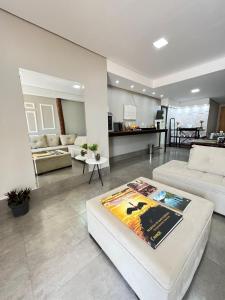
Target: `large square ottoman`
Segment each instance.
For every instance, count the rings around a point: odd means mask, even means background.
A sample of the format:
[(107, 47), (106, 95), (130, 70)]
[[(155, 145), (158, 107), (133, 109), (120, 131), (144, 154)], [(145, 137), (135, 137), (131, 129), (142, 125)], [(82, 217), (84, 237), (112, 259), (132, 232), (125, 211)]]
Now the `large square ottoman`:
[(48, 156), (48, 152), (46, 152), (46, 156), (42, 156), (38, 157), (38, 154), (33, 154), (32, 156), (36, 175), (38, 175), (51, 171), (67, 167), (71, 167), (72, 166), (72, 162), (70, 153), (65, 151), (59, 150), (57, 151), (51, 151), (53, 152), (52, 156), (50, 153)]
[(155, 250), (139, 237), (106, 209), (101, 203), (101, 199), (123, 189), (126, 185), (120, 187), (87, 201), (87, 212), (88, 230), (90, 234), (96, 241), (114, 264), (125, 279), (140, 299), (157, 300), (171, 299), (170, 300), (182, 299), (190, 284), (203, 254), (208, 238), (213, 210), (213, 203), (204, 199), (182, 191), (142, 177), (141, 179), (161, 189), (187, 198), (192, 200), (183, 213), (183, 220), (166, 238)]

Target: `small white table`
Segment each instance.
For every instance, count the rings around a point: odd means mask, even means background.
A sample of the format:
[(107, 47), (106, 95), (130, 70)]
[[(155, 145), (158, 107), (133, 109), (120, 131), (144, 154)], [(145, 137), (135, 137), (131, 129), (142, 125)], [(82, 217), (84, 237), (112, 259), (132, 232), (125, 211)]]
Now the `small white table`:
[(77, 160), (81, 161), (83, 164), (83, 173), (84, 175), (86, 163), (87, 157), (86, 155), (82, 156), (83, 155), (78, 155), (74, 158)]
[(90, 165), (94, 165), (93, 168), (90, 178), (89, 183), (90, 184), (96, 167), (97, 167), (98, 175), (102, 185), (103, 187), (103, 182), (101, 172), (101, 165), (107, 162), (108, 160), (107, 158), (103, 157), (101, 157), (100, 160), (97, 161), (95, 158), (87, 158), (85, 161), (86, 164)]

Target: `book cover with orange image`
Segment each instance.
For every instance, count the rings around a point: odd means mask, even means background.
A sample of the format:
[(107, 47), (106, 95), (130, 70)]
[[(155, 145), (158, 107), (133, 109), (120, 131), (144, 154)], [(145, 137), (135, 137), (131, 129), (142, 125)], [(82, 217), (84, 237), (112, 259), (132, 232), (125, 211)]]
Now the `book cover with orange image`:
[(126, 188), (118, 192), (101, 200), (102, 205), (112, 213), (116, 217), (123, 223), (131, 229), (137, 235), (148, 243), (155, 249), (162, 241), (173, 229), (182, 219), (182, 215), (179, 214), (165, 207), (161, 206), (158, 202), (146, 197), (130, 188)]

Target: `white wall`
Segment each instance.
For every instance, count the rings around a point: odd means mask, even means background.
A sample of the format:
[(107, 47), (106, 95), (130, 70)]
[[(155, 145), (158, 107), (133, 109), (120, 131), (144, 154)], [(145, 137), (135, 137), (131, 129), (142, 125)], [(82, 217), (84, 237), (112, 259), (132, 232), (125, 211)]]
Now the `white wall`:
[[(38, 132), (30, 133), (28, 134), (33, 135), (52, 134), (60, 134), (60, 127), (57, 109), (56, 104), (56, 99), (44, 97), (29, 95), (24, 95), (24, 102), (27, 103), (33, 103), (34, 105), (34, 109), (26, 109), (25, 107), (25, 112), (28, 111), (33, 111), (35, 112), (37, 125)], [(51, 105), (53, 110), (55, 124), (52, 124), (56, 126), (50, 127), (54, 129), (43, 129), (42, 127), (43, 109), (44, 108), (39, 105)], [(42, 114), (41, 112), (42, 109)]]
[[(108, 87), (108, 104), (109, 110), (113, 115), (113, 122), (124, 122), (123, 117), (124, 105), (131, 104), (136, 106), (137, 112), (137, 120), (132, 122), (137, 124), (141, 127), (148, 127), (154, 124), (155, 119), (157, 110), (160, 109), (160, 101), (151, 98), (140, 94), (138, 94), (121, 89), (113, 87)], [(109, 140), (109, 149), (110, 157), (116, 156), (141, 150), (147, 149), (148, 144), (152, 143), (158, 146), (158, 134), (147, 134), (145, 135), (132, 136), (112, 137)]]
[(67, 100), (62, 100), (62, 106), (64, 118), (66, 134), (74, 133), (79, 135), (82, 136), (86, 135), (85, 113), (85, 111), (84, 102), (69, 101)]
[(176, 106), (169, 107), (168, 116), (168, 129), (169, 127), (169, 122), (170, 118), (175, 118), (176, 122), (180, 122), (179, 127), (200, 127), (200, 120), (204, 120), (203, 127), (206, 130), (200, 134), (204, 135), (216, 131), (218, 116), (219, 109), (219, 105), (214, 101), (208, 98), (203, 98), (205, 99), (201, 99), (193, 101), (185, 101), (181, 103), (176, 102)]
[(137, 118), (135, 122), (140, 126), (147, 127), (154, 124), (154, 122), (157, 110), (160, 109), (161, 104), (158, 100), (139, 94), (131, 92), (121, 89), (108, 86), (108, 102), (109, 112), (113, 113), (113, 118), (114, 122), (124, 122), (123, 117), (124, 105), (128, 105), (128, 104), (136, 106), (137, 112)]
[(179, 126), (188, 128), (191, 127), (200, 127), (200, 120), (204, 121), (203, 125), (204, 129), (207, 129), (209, 111), (209, 107), (208, 103), (203, 105), (183, 106), (184, 107), (169, 108), (168, 120), (168, 122), (170, 118), (175, 118), (176, 122), (179, 122)]
[(1, 42), (0, 53), (0, 102), (1, 106), (0, 113), (0, 139), (1, 143), (0, 152), (0, 195), (2, 195), (10, 189), (15, 187), (26, 186), (34, 186), (35, 180), (28, 140), (23, 99), (19, 75), (19, 68), (31, 70), (70, 80), (81, 82), (85, 83), (85, 102), (87, 137), (89, 143), (98, 143), (102, 151), (102, 155), (108, 157), (107, 111), (107, 82), (106, 59), (80, 47), (3, 11), (0, 11), (0, 38)]

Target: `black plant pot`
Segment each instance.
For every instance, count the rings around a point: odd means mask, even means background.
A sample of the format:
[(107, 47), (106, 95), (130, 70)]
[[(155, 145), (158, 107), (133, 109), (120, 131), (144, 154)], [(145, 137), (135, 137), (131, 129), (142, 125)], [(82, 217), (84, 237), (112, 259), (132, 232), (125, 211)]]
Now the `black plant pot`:
[(17, 206), (13, 207), (11, 207), (12, 212), (14, 217), (18, 217), (26, 214), (27, 212), (28, 214), (29, 208), (29, 201), (26, 201), (21, 204)]
[(101, 157), (99, 153), (98, 152), (95, 156), (96, 161), (99, 161)]
[(85, 156), (87, 153), (87, 151), (83, 150), (81, 150), (81, 156)]

